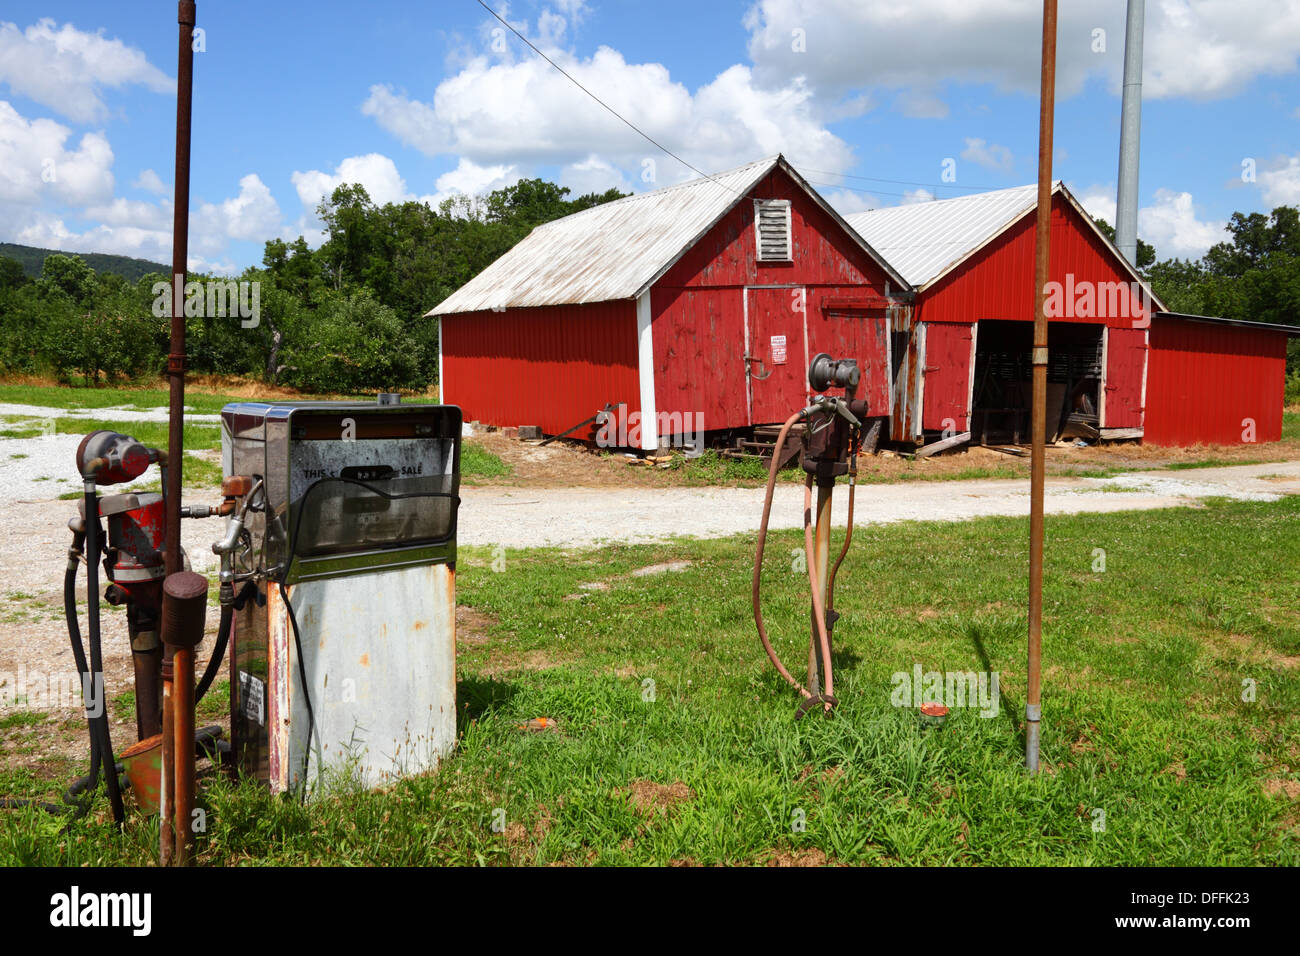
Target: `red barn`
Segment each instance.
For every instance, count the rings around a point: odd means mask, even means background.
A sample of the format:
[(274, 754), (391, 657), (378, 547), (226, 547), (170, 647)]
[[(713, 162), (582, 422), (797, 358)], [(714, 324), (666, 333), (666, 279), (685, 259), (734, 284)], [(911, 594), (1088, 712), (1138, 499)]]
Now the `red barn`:
[[(1141, 438), (1150, 444), (1234, 443), (1280, 439), (1287, 334), (1300, 334), (1300, 329), (1170, 314), (1061, 182), (1052, 191), (1050, 267), (1047, 306), (1049, 321), (1048, 436), (1073, 433), (1095, 438)], [(968, 432), (972, 442), (1029, 442), (1030, 422), (1036, 186), (1031, 185), (945, 200), (885, 208), (847, 217), (851, 225), (912, 284), (916, 291), (911, 330), (896, 347), (892, 439), (917, 443)]]
[[(608, 203), (538, 227), (507, 253), (428, 313), (440, 321), (440, 379), (443, 401), (460, 405), (467, 419), (498, 425), (537, 424), (549, 435), (563, 432), (609, 405), (623, 408), (617, 444), (653, 450), (676, 436), (780, 422), (807, 401), (806, 369), (816, 352), (857, 358), (865, 376), (862, 394), (880, 417), (890, 414), (890, 327), (906, 325), (908, 284), (779, 155), (715, 175)], [(590, 439), (597, 434), (593, 425), (575, 436)]]

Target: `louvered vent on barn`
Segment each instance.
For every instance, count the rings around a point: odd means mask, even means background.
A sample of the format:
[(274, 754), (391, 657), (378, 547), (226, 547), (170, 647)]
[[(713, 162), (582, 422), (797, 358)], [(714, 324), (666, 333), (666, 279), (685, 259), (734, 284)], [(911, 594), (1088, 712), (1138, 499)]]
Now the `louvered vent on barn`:
[(758, 261), (792, 261), (792, 241), (791, 208), (789, 200), (755, 200), (755, 219)]

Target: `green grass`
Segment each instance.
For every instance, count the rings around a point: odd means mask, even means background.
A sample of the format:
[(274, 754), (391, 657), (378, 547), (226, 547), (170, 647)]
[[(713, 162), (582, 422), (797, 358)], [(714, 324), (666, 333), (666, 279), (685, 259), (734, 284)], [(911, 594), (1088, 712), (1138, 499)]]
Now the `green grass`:
[[(133, 389), (7, 384), (0, 383), (0, 403), (22, 404), (70, 409), (93, 409), (123, 406), (138, 409), (167, 408), (170, 396), (166, 389)], [(234, 397), (186, 390), (185, 403), (188, 410), (199, 413), (216, 414), (226, 403), (242, 400)]]
[(0, 716), (0, 730), (5, 730), (20, 727), (36, 726), (45, 723), (47, 719), (47, 713), (36, 711), (16, 711)]
[(510, 466), (494, 453), (469, 440), (463, 440), (461, 444), (460, 466), (462, 476), (470, 478), (504, 477), (512, 473)]
[[(1008, 517), (942, 524), (916, 522), (859, 528), (837, 589), (836, 686), (841, 705), (830, 719), (792, 720), (796, 698), (765, 662), (748, 611), (752, 537), (578, 551), (508, 551), (505, 573), (493, 573), (490, 549), (462, 548), (457, 580), (460, 601), (483, 615), (485, 634), (462, 642), (458, 665), (459, 743), (440, 771), (376, 793), (335, 792), (306, 807), (214, 776), (202, 788), (209, 821), (198, 859), (208, 865), (262, 864), (761, 863), (777, 853), (856, 864), (1010, 865), (1300, 865), (1300, 818), (1294, 801), (1268, 791), (1295, 785), (1300, 747), (1300, 581), (1288, 570), (1300, 566), (1300, 497), (1273, 503), (1207, 502), (1204, 507), (1048, 518), (1044, 591), (1043, 773), (1031, 779), (1022, 770), (1027, 521)], [(22, 810), (0, 819), (0, 864), (148, 864), (156, 851), (156, 822), (133, 819), (121, 836), (105, 820), (78, 822), (64, 838), (38, 813)], [(942, 728), (924, 730), (913, 709), (891, 707), (892, 675), (916, 664), (928, 670), (997, 671), (1001, 680), (1001, 714), (991, 719), (957, 708)], [(792, 668), (806, 655), (807, 601), (803, 578), (789, 567), (800, 534), (781, 531), (770, 536), (763, 606), (778, 649)], [(687, 799), (660, 810), (639, 810), (628, 794), (637, 781), (688, 786)], [(5, 773), (0, 785), (20, 795), (55, 795), (64, 780)], [(692, 562), (684, 571), (632, 578), (630, 571), (668, 559)], [(538, 715), (557, 719), (559, 733), (527, 733), (517, 726)], [(495, 808), (505, 810), (506, 833), (491, 830)], [(1106, 832), (1092, 830), (1094, 808), (1106, 811)], [(1244, 679), (1256, 682), (1255, 702), (1241, 700)], [(1106, 572), (1093, 572), (1098, 547), (1105, 550)], [(802, 833), (790, 828), (798, 810), (807, 821)]]
[[(109, 419), (66, 418), (52, 418), (55, 434), (87, 434), (96, 430), (105, 429), (130, 435), (148, 447), (166, 448), (168, 443), (168, 422), (117, 421)], [(199, 423), (186, 420), (183, 430), (183, 447), (187, 450), (212, 450), (220, 448), (220, 425), (216, 423)], [(43, 428), (32, 424), (32, 419), (26, 416), (4, 415), (0, 419), (8, 428), (0, 427), (0, 438), (26, 438), (44, 434)]]
[(1282, 440), (1293, 440), (1300, 439), (1300, 411), (1287, 411), (1283, 413)]
[(1239, 459), (1233, 460), (1208, 458), (1199, 461), (1183, 462), (1172, 462), (1165, 465), (1163, 469), (1172, 471), (1224, 467), (1241, 466), (1282, 461), (1287, 459), (1272, 459), (1268, 458), (1252, 459)]

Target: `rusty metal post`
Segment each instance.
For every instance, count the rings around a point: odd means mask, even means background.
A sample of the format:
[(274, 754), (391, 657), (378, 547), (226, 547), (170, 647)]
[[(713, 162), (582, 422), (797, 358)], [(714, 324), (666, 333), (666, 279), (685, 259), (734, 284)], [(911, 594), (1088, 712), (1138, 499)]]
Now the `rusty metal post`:
[(1057, 18), (1057, 0), (1044, 0), (1042, 50), (1038, 184), (1035, 242), (1035, 307), (1032, 364), (1032, 437), (1028, 648), (1026, 709), (1026, 767), (1032, 774), (1038, 771), (1041, 710), (1041, 643), (1044, 522), (1046, 387), (1048, 356), (1048, 324), (1045, 312), (1046, 285), (1049, 280), (1053, 132)]
[[(168, 470), (164, 491), (166, 498), (165, 569), (169, 578), (181, 571), (180, 546), (180, 514), (183, 462), (183, 419), (185, 364), (184, 290), (187, 261), (193, 62), (193, 31), (196, 21), (196, 3), (192, 0), (179, 0), (177, 17), (179, 23), (171, 314), (170, 344), (167, 365), (169, 388)], [(160, 862), (166, 866), (172, 861), (178, 835), (171, 829), (172, 803), (176, 795), (171, 769), (184, 763), (184, 756), (175, 752), (176, 708), (176, 689), (174, 685), (174, 656), (164, 623), (163, 639), (169, 646), (164, 663), (163, 773), (164, 777), (160, 823)], [(191, 727), (191, 744), (182, 750), (190, 755), (191, 781), (193, 762), (192, 728), (193, 716), (192, 705), (188, 722)]]
[(174, 864), (183, 865), (188, 861), (193, 842), (192, 820), (195, 796), (195, 679), (195, 649), (204, 636), (208, 583), (204, 576), (191, 571), (181, 571), (165, 578), (162, 617), (162, 632), (171, 656), (172, 676), (170, 697), (172, 716), (173, 785), (172, 790), (174, 829)]
[[(834, 478), (824, 481), (818, 480), (815, 534), (815, 553), (817, 564), (817, 584), (821, 597), (822, 607), (826, 608), (831, 526), (831, 512), (834, 483)], [(814, 678), (818, 682), (814, 693), (820, 693), (821, 676), (825, 671), (826, 662), (821, 661), (818, 668), (821, 653), (818, 628), (814, 619), (812, 631), (809, 684), (810, 689), (814, 688)]]

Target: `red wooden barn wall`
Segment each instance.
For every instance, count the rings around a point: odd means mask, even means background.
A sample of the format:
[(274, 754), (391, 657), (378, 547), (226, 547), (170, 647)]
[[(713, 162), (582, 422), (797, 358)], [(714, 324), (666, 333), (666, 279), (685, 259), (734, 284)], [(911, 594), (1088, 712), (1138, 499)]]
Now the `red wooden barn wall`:
[(557, 434), (590, 417), (607, 403), (626, 403), (628, 412), (640, 410), (636, 315), (634, 302), (628, 300), (575, 306), (511, 309), (501, 312), (484, 311), (442, 316), (442, 400), (461, 406), (466, 420), (498, 425), (537, 424), (548, 434)]
[[(745, 347), (745, 287), (783, 285), (804, 287), (805, 292), (751, 289), (750, 308), (770, 309), (763, 341), (751, 343), (751, 352), (773, 370), (769, 334), (787, 335), (787, 364), (754, 389), (777, 387), (777, 393), (761, 404), (770, 411), (754, 416), (753, 425), (782, 420), (806, 401), (806, 357), (825, 350), (837, 357), (856, 357), (864, 369), (878, 369), (864, 390), (874, 410), (884, 415), (889, 403), (886, 367), (870, 312), (848, 316), (822, 308), (825, 298), (864, 299), (884, 295), (886, 272), (784, 172), (775, 168), (656, 282), (651, 292), (656, 410), (661, 413), (702, 413), (706, 431), (751, 425), (746, 404)], [(781, 263), (757, 262), (753, 220), (753, 199), (790, 199), (794, 261)], [(797, 311), (801, 305), (807, 309), (807, 339), (804, 343), (804, 316)]]
[[(929, 289), (917, 295), (916, 320), (928, 323), (926, 366), (935, 370), (925, 377), (922, 422), (926, 430), (943, 430), (945, 419), (955, 418), (960, 426), (969, 415), (969, 334), (934, 328), (937, 323), (970, 323), (985, 319), (1034, 321), (1034, 212), (1030, 212)], [(1130, 282), (1129, 274), (1115, 260), (1114, 255), (1065, 199), (1054, 195), (1051, 222), (1051, 251), (1049, 281), (1066, 282), (1067, 274), (1073, 274), (1075, 282)], [(1107, 350), (1107, 391), (1104, 427), (1140, 426), (1144, 336), (1140, 333), (1112, 335)], [(1049, 319), (1053, 321), (1105, 324), (1116, 330), (1133, 330), (1134, 319), (1129, 315), (1083, 318), (1064, 315)]]
[(1187, 445), (1201, 443), (1242, 444), (1248, 418), (1254, 421), (1256, 442), (1281, 440), (1287, 335), (1277, 332), (1159, 317), (1152, 322), (1144, 442), (1156, 445)]

